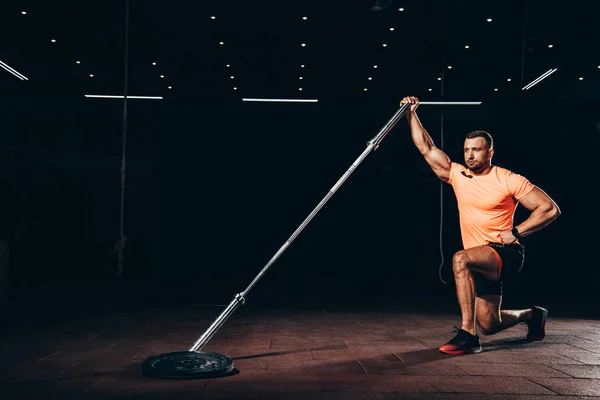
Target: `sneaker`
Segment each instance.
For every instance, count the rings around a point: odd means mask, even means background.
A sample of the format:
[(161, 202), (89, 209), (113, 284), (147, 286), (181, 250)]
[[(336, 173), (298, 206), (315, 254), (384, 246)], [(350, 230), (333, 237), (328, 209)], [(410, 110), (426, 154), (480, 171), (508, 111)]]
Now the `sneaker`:
[(480, 339), (477, 335), (473, 335), (466, 331), (455, 327), (455, 331), (457, 335), (447, 343), (443, 345), (439, 348), (439, 351), (448, 354), (456, 355), (465, 354), (471, 354), (478, 353), (482, 351)]
[(539, 306), (535, 306), (531, 308), (533, 312), (532, 317), (527, 323), (528, 328), (527, 339), (530, 341), (539, 341), (544, 339), (545, 335), (545, 328), (548, 312), (548, 310)]

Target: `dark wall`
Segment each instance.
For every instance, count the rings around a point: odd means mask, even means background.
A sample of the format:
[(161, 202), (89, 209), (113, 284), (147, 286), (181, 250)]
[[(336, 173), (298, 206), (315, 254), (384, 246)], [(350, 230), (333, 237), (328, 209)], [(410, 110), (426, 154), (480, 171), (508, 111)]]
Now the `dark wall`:
[[(155, 297), (212, 303), (228, 302), (232, 294), (243, 290), (322, 199), (396, 110), (398, 99), (333, 98), (307, 104), (242, 103), (239, 99), (190, 97), (153, 102), (129, 101), (125, 230), (127, 237), (124, 287), (141, 287)], [(59, 280), (74, 287), (116, 281), (116, 253), (113, 247), (119, 238), (119, 204), (122, 134), (122, 101), (27, 96), (2, 99), (3, 183), (2, 235), (11, 243), (11, 284), (13, 297), (29, 286), (50, 288)], [(382, 301), (404, 295), (453, 293), (450, 262), (453, 253), (461, 247), (455, 201), (450, 186), (440, 184), (414, 147), (403, 118), (375, 152), (371, 152), (249, 294), (252, 301), (269, 303), (312, 302), (346, 299)], [(461, 161), (463, 134), (474, 129), (487, 129), (497, 141), (494, 163), (524, 175), (555, 199), (564, 214), (544, 230), (522, 240), (527, 249), (525, 269), (518, 286), (506, 289), (518, 293), (579, 295), (593, 291), (598, 273), (592, 232), (599, 222), (594, 192), (596, 182), (594, 150), (599, 143), (597, 104), (576, 103), (560, 111), (554, 99), (502, 99), (477, 106), (453, 107), (421, 106), (420, 117), (436, 143), (454, 160)], [(515, 217), (520, 221), (527, 216), (521, 207)]]

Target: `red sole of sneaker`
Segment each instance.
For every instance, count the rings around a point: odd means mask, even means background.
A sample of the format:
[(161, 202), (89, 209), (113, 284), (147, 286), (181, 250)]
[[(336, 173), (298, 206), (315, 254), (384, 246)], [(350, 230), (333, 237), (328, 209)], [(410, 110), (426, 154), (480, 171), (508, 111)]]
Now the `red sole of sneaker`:
[(439, 349), (440, 352), (447, 354), (453, 355), (472, 354), (480, 353), (483, 350), (480, 348), (475, 348), (477, 349), (461, 350), (445, 350)]

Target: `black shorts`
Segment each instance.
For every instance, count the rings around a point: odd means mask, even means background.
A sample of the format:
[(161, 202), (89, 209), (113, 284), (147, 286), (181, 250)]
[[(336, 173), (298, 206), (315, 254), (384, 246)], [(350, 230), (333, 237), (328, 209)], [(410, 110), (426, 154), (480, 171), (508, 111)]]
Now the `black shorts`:
[(477, 273), (473, 274), (475, 285), (476, 296), (491, 295), (502, 295), (503, 281), (509, 281), (516, 278), (522, 268), (524, 261), (524, 247), (520, 244), (516, 243), (509, 245), (504, 245), (496, 243), (489, 243), (488, 246), (492, 247), (497, 253), (501, 262), (500, 275), (498, 281), (492, 281), (483, 277)]

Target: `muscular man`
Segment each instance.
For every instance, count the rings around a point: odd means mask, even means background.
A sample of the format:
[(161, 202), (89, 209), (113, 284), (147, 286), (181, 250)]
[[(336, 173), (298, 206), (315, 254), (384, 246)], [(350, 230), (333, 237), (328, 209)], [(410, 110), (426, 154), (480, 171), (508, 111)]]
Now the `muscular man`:
[[(455, 337), (438, 349), (442, 352), (449, 354), (481, 353), (481, 343), (476, 331), (476, 322), (480, 332), (485, 335), (493, 334), (525, 321), (528, 326), (527, 339), (531, 341), (542, 340), (545, 336), (545, 325), (548, 312), (545, 308), (534, 306), (530, 309), (514, 310), (501, 310), (503, 280), (516, 277), (522, 267), (524, 259), (524, 247), (518, 240), (543, 228), (560, 215), (560, 208), (545, 192), (531, 183), (524, 177), (504, 168), (492, 164), (491, 160), (494, 153), (492, 136), (488, 132), (477, 130), (467, 134), (464, 143), (464, 166), (451, 160), (443, 151), (437, 148), (417, 116), (418, 98), (410, 96), (402, 99), (401, 104), (412, 104), (406, 113), (413, 141), (417, 148), (438, 178), (452, 186), (457, 200), (463, 248), (453, 256), (452, 264), (458, 300), (462, 317), (462, 324)], [(519, 202), (532, 213), (523, 222), (514, 227), (514, 213)]]

